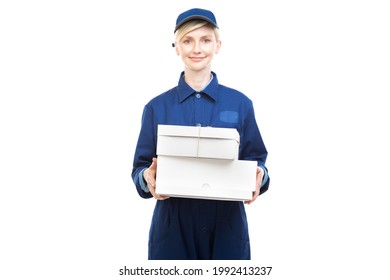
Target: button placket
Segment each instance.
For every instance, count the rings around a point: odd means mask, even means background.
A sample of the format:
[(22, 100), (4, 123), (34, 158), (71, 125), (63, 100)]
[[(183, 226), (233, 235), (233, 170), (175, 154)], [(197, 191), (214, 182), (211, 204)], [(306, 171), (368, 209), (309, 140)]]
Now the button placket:
[(202, 100), (201, 102), (202, 94), (199, 92), (198, 91), (195, 95), (196, 100), (195, 105), (195, 122), (196, 126), (202, 126), (202, 121), (201, 123), (202, 118), (201, 114), (202, 110)]

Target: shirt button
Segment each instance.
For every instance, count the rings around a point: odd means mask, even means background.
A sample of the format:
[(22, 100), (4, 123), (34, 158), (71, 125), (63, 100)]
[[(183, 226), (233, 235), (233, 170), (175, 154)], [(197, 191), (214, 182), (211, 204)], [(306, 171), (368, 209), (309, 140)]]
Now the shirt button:
[(203, 227), (202, 230), (203, 233), (207, 233), (208, 232), (208, 228), (207, 227)]
[(197, 93), (196, 96), (196, 98), (199, 98), (197, 99), (201, 98), (201, 94), (199, 93)]

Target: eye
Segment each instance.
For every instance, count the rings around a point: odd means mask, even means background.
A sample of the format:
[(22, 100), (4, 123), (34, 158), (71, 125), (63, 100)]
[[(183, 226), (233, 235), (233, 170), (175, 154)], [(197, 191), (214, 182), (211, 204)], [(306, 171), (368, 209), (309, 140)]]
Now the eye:
[(187, 44), (185, 45), (191, 44), (191, 40), (189, 39), (185, 39), (181, 42), (184, 44)]

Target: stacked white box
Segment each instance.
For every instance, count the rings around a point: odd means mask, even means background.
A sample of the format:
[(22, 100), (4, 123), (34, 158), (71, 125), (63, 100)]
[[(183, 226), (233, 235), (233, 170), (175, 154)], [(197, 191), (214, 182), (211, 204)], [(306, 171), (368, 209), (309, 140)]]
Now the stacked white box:
[(233, 160), (238, 158), (239, 139), (239, 135), (236, 129), (192, 126), (162, 125), (158, 125), (158, 132), (157, 155), (188, 157), (213, 158)]
[(180, 197), (225, 200), (237, 200), (239, 201), (250, 200), (256, 185), (256, 171), (257, 161), (252, 161), (238, 160), (239, 135), (236, 129), (224, 128), (159, 125), (158, 132), (157, 155), (158, 155), (156, 181), (156, 193), (163, 195), (167, 195), (173, 197)]

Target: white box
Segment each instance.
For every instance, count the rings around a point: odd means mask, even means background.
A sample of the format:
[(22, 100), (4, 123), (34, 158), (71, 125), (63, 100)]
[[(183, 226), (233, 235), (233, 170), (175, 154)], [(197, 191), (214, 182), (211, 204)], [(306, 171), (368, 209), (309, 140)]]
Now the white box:
[(199, 127), (195, 126), (162, 125), (161, 125), (158, 125), (158, 132), (157, 155), (163, 155), (189, 157), (210, 158), (228, 159), (231, 160), (238, 159), (239, 140), (240, 140), (239, 134), (237, 130), (232, 128)]
[(160, 155), (157, 160), (156, 193), (173, 197), (180, 197), (223, 200), (228, 200), (243, 201), (252, 199), (252, 193), (255, 189), (256, 185), (256, 176), (257, 162), (255, 161), (213, 159), (182, 157), (178, 157), (164, 156)]

